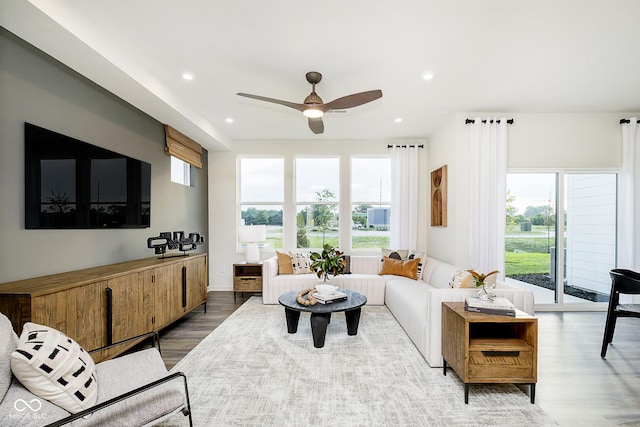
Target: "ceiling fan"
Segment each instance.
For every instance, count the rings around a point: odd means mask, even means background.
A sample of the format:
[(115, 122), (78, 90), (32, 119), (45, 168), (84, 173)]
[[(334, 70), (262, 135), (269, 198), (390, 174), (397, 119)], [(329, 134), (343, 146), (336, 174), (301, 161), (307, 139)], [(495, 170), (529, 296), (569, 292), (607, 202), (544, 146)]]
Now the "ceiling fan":
[(333, 110), (342, 110), (362, 105), (382, 97), (382, 90), (374, 90), (362, 92), (345, 96), (326, 103), (316, 94), (315, 87), (322, 79), (322, 74), (318, 72), (313, 71), (306, 73), (306, 79), (312, 86), (312, 92), (305, 99), (302, 104), (255, 95), (243, 93), (237, 93), (237, 95), (250, 98), (282, 105), (301, 111), (308, 119), (308, 123), (311, 130), (316, 134), (321, 134), (324, 130), (324, 125), (321, 117), (327, 112)]

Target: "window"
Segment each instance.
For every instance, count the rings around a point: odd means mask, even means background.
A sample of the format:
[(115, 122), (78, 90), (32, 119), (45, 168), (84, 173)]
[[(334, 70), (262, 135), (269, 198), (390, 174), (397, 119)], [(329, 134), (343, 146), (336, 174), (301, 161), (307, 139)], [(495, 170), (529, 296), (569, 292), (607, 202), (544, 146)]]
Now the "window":
[(171, 181), (175, 183), (181, 184), (186, 186), (195, 187), (194, 170), (193, 166), (175, 157), (170, 156), (171, 162)]
[(513, 173), (507, 175), (507, 206), (505, 252), (505, 276), (518, 285), (534, 290), (537, 304), (587, 304), (607, 301), (610, 288), (609, 270), (616, 265), (616, 233), (617, 175), (613, 173)]
[(391, 160), (387, 158), (352, 158), (351, 177), (352, 247), (353, 249), (376, 248), (389, 247), (390, 237), (390, 223), (391, 179)]
[(267, 244), (274, 248), (283, 248), (283, 214), (284, 192), (284, 158), (241, 158), (239, 166), (240, 196), (240, 224), (251, 225), (266, 225), (267, 235)]
[(340, 158), (297, 158), (295, 163), (296, 179), (296, 247), (301, 248), (320, 248), (326, 243), (330, 244), (335, 247), (339, 246), (339, 237), (340, 233), (338, 211), (340, 196), (339, 191), (340, 185)]

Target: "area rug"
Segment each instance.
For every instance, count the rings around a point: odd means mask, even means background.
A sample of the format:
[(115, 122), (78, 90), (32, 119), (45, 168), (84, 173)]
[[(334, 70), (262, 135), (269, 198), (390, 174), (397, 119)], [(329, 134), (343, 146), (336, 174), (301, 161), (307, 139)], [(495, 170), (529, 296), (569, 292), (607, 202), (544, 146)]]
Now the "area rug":
[[(363, 306), (358, 335), (347, 336), (344, 313), (334, 314), (328, 327), (324, 348), (314, 349), (308, 313), (302, 313), (297, 334), (288, 334), (283, 306), (263, 305), (259, 297), (252, 297), (235, 312), (174, 367), (171, 371), (183, 371), (188, 379), (195, 426), (493, 426), (543, 426), (558, 425), (539, 406), (531, 404), (528, 396), (519, 387), (512, 385), (471, 385), (468, 405), (464, 404), (463, 384), (450, 369), (445, 377), (441, 368), (430, 368), (386, 306)], [(185, 425), (184, 417), (177, 416), (162, 425)]]

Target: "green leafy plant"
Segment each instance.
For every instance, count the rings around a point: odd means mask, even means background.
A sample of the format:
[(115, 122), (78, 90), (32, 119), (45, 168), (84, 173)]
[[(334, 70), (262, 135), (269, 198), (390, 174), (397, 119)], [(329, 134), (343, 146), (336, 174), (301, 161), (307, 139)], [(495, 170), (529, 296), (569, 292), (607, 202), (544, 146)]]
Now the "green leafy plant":
[(491, 276), (498, 273), (500, 271), (496, 270), (486, 274), (480, 274), (473, 270), (467, 270), (472, 276), (474, 280), (476, 288), (477, 287), (481, 287), (481, 285), (484, 289), (485, 281), (486, 279)]
[(331, 244), (325, 244), (321, 253), (315, 252), (311, 253), (310, 258), (312, 262), (311, 267), (316, 273), (318, 277), (323, 279), (326, 283), (329, 273), (335, 276), (344, 273), (346, 266), (346, 260), (342, 257), (343, 253), (330, 245)]

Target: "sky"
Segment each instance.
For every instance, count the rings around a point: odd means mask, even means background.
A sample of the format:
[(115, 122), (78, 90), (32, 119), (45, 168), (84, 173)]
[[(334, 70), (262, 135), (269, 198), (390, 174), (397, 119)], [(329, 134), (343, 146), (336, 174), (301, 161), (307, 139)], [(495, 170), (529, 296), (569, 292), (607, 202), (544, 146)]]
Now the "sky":
[[(246, 202), (284, 202), (284, 158), (241, 158), (241, 201)], [(328, 189), (336, 195), (336, 200), (340, 198), (340, 175), (339, 164), (340, 158), (296, 158), (295, 177), (296, 201), (313, 202), (317, 200), (317, 192)], [(353, 158), (352, 163), (352, 176), (351, 181), (353, 202), (390, 202), (391, 176), (389, 158)]]
[(548, 205), (551, 199), (551, 206), (555, 206), (556, 190), (556, 175), (552, 173), (519, 174), (507, 174), (507, 190), (509, 190), (511, 196), (515, 196), (515, 200), (513, 204), (517, 209), (517, 214), (523, 214), (525, 210), (528, 206), (535, 206)]

